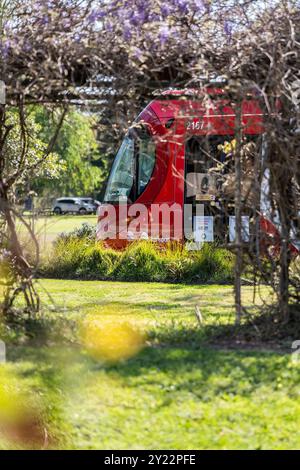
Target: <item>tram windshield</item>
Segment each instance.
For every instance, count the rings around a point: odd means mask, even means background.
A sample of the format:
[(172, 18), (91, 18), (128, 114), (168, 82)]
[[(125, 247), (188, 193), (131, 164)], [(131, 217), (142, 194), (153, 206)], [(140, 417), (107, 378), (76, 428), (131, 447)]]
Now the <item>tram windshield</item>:
[(130, 132), (124, 139), (116, 156), (112, 168), (108, 182), (104, 199), (105, 202), (116, 202), (127, 199), (129, 202), (133, 202), (143, 193), (151, 178), (155, 164), (156, 155), (155, 152), (155, 143), (151, 136), (145, 133)]

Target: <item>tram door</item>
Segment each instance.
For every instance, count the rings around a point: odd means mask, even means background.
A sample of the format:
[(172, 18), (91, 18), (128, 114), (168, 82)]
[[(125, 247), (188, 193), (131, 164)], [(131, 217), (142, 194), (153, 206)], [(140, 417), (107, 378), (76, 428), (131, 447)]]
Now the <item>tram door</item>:
[(226, 156), (226, 165), (230, 167), (230, 152), (225, 153), (225, 146), (230, 144), (232, 137), (226, 136), (193, 136), (186, 142), (185, 149), (185, 204), (192, 206), (192, 220), (194, 236), (194, 241), (199, 242), (213, 242), (217, 240), (223, 241), (226, 236), (226, 225), (225, 214), (221, 198), (222, 174), (224, 170), (225, 158)]

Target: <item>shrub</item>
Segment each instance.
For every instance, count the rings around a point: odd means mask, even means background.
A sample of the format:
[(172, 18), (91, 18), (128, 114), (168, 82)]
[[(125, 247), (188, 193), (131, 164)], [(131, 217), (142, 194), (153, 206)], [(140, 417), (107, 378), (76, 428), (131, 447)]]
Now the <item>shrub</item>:
[(60, 278), (72, 278), (76, 277), (76, 272), (84, 261), (87, 248), (90, 242), (76, 238), (65, 239), (61, 238), (54, 244), (53, 251), (44, 264), (41, 269), (41, 274), (51, 277)]
[(215, 282), (229, 282), (233, 280), (234, 256), (227, 250), (216, 246), (212, 244), (204, 244), (201, 250), (193, 253), (194, 261), (189, 271), (186, 275), (189, 281), (200, 282), (206, 282), (210, 281)]
[(56, 243), (62, 241), (60, 240), (65, 241), (65, 242), (75, 238), (87, 241), (95, 241), (96, 226), (88, 223), (83, 223), (81, 226), (76, 228), (72, 231), (67, 233), (65, 232), (60, 233), (56, 239)]
[(231, 253), (214, 245), (204, 245), (200, 251), (189, 252), (181, 245), (169, 244), (160, 246), (148, 241), (143, 241), (132, 243), (123, 252), (105, 248), (102, 244), (93, 241), (88, 237), (73, 237), (60, 237), (55, 243), (51, 256), (41, 269), (41, 274), (48, 277), (65, 278), (93, 279), (106, 280), (157, 282), (186, 282), (193, 283), (216, 282), (230, 282), (233, 278), (233, 266), (234, 258)]
[(118, 253), (112, 250), (107, 249), (103, 248), (100, 244), (95, 243), (91, 246), (87, 246), (84, 253), (84, 256), (81, 261), (80, 266), (76, 270), (76, 274), (79, 278), (86, 279), (96, 279), (103, 280), (111, 278), (112, 272), (115, 265), (120, 257)]
[(165, 281), (165, 264), (163, 258), (153, 243), (144, 241), (130, 244), (128, 247), (122, 254), (114, 271), (114, 278), (118, 280), (137, 281)]

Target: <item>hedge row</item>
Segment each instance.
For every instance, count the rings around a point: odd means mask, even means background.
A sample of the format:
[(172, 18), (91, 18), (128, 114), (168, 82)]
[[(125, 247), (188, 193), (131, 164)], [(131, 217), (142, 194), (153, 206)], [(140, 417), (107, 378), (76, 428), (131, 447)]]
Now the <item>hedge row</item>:
[(206, 243), (200, 251), (191, 252), (180, 246), (168, 245), (162, 248), (148, 241), (134, 242), (123, 251), (117, 251), (103, 247), (100, 243), (96, 243), (90, 237), (64, 236), (57, 240), (48, 259), (44, 261), (40, 274), (47, 277), (76, 279), (97, 280), (176, 282), (200, 283), (209, 282), (231, 282), (233, 278), (233, 255), (228, 251)]

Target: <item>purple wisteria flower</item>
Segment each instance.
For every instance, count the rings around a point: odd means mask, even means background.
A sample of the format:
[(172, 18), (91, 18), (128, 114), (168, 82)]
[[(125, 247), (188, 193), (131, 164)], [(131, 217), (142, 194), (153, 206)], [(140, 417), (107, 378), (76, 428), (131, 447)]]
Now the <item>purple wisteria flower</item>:
[(230, 40), (232, 36), (232, 30), (233, 28), (231, 23), (227, 20), (224, 23), (224, 31), (226, 35)]
[(124, 23), (123, 32), (123, 36), (126, 41), (130, 41), (130, 40), (132, 37), (132, 27), (129, 21), (127, 19)]
[(107, 15), (107, 13), (106, 11), (102, 9), (97, 9), (99, 10), (92, 10), (90, 14), (88, 15), (87, 20), (90, 23), (94, 23), (103, 18)]
[(170, 36), (170, 29), (168, 25), (164, 25), (160, 27), (159, 32), (159, 39), (162, 46), (164, 46), (168, 40)]
[(189, 8), (189, 4), (190, 2), (186, 0), (173, 0), (174, 6), (178, 9), (181, 14), (186, 14), (188, 12)]
[(167, 4), (162, 4), (161, 7), (161, 14), (163, 19), (167, 18), (170, 14), (171, 13), (171, 9), (169, 5)]

